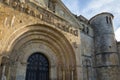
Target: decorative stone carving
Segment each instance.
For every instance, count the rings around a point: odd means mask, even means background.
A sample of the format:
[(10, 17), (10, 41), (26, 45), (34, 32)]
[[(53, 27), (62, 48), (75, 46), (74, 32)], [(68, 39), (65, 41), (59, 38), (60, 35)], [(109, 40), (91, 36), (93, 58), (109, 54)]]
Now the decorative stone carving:
[(54, 12), (55, 12), (56, 2), (56, 0), (51, 0), (53, 1), (49, 0), (48, 3), (48, 8)]
[(27, 5), (26, 9), (26, 13), (29, 14), (31, 13), (30, 7)]
[(75, 42), (73, 42), (74, 47), (77, 48), (78, 48), (77, 43)]
[(13, 25), (15, 20), (15, 16), (13, 16), (11, 22), (11, 28)]
[(3, 67), (2, 76), (1, 80), (6, 80), (5, 72), (6, 66), (4, 65)]
[(17, 2), (13, 2), (12, 6), (15, 8), (17, 7), (18, 3)]
[(0, 41), (2, 38), (3, 31), (1, 30), (0, 30)]
[[(43, 21), (53, 25), (57, 27), (56, 28), (60, 29), (61, 30), (67, 32), (76, 36), (78, 36), (78, 30), (72, 27), (72, 25), (70, 25), (70, 23), (64, 20), (58, 19), (60, 18), (54, 15), (52, 15), (52, 13), (46, 10), (43, 10), (44, 12), (39, 13), (35, 10), (30, 7), (31, 6), (27, 4), (23, 4), (25, 3), (25, 0), (20, 0), (20, 2), (15, 2), (17, 1), (10, 2), (12, 3), (12, 7), (18, 10), (24, 12), (22, 13), (27, 13), (27, 14), (32, 16), (38, 18)], [(8, 25), (12, 26), (13, 25), (15, 17), (13, 17), (11, 22), (12, 23)], [(4, 22), (4, 26), (7, 26), (5, 25), (9, 22), (7, 22), (8, 18), (6, 18)]]
[(20, 6), (22, 8), (24, 8), (24, 3), (21, 3)]
[(35, 11), (32, 11), (30, 12), (32, 16), (36, 17), (36, 15), (37, 15)]
[(8, 18), (6, 17), (4, 21), (4, 27), (7, 26), (7, 22)]
[(25, 0), (19, 0), (20, 2), (21, 3), (25, 3)]

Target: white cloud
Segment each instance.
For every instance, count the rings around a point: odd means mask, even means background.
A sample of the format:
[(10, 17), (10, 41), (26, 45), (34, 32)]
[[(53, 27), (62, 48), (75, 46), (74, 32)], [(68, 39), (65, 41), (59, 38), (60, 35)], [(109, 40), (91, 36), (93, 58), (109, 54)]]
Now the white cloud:
[(120, 28), (118, 28), (115, 33), (115, 38), (116, 36), (117, 41), (120, 41)]
[(79, 0), (73, 0), (75, 1), (69, 0), (62, 0), (65, 4), (70, 10), (70, 11), (74, 13), (78, 13), (80, 11), (79, 8)]
[[(113, 14), (114, 16), (114, 21), (113, 19), (114, 23), (114, 28), (116, 36), (116, 39), (119, 40), (120, 38), (120, 22), (119, 24), (120, 20), (120, 0), (86, 0), (89, 1), (87, 5), (84, 6), (84, 4), (82, 3), (80, 4), (80, 1), (82, 0), (73, 0), (75, 1), (71, 0), (61, 0), (64, 1), (66, 4), (67, 2), (67, 7), (75, 14), (79, 15), (83, 15), (85, 17), (89, 19), (97, 14), (101, 13), (102, 12), (109, 12)], [(82, 4), (83, 5), (83, 8), (80, 8), (80, 5)]]
[[(120, 1), (120, 0), (99, 0), (95, 1), (97, 0), (92, 0), (92, 2), (90, 2), (88, 6), (80, 12), (82, 13), (82, 14), (88, 18), (90, 18), (95, 15), (102, 12), (109, 12), (113, 14), (114, 16), (114, 21), (113, 19), (114, 22), (115, 36), (118, 42), (119, 40), (120, 42), (120, 22), (119, 24), (120, 18), (120, 3), (119, 5)], [(88, 14), (89, 12), (89, 16)]]
[(83, 9), (82, 9), (80, 13), (89, 19), (95, 15), (102, 12), (109, 12), (113, 14), (115, 16), (114, 21), (114, 26), (115, 30), (119, 27), (120, 15), (120, 3), (119, 5), (120, 1), (120, 0), (93, 0)]

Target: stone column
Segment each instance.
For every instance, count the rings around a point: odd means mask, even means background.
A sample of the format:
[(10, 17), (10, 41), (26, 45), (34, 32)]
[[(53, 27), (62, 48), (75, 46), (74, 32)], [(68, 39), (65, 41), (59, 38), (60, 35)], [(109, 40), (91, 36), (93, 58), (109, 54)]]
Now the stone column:
[(66, 74), (66, 79), (64, 80), (70, 80), (71, 79), (70, 76), (71, 78), (70, 74), (71, 76), (70, 69), (68, 68), (65, 70)]
[(0, 54), (0, 80), (2, 76), (2, 58)]
[(10, 74), (11, 72), (10, 71), (11, 67), (8, 68), (7, 80), (10, 80)]
[(65, 70), (62, 70), (62, 80), (66, 80), (66, 74)]
[(75, 73), (73, 72), (75, 71), (73, 67), (71, 67), (70, 70), (70, 80), (74, 80), (75, 79), (74, 76)]
[(4, 64), (2, 72), (2, 76), (1, 80), (6, 80), (5, 72), (6, 68), (6, 67)]

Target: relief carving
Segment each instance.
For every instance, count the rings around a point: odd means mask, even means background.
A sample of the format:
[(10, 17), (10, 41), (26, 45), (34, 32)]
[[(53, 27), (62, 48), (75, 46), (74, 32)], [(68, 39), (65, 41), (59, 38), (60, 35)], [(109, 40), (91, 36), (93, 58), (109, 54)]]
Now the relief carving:
[[(55, 28), (57, 28), (64, 31), (74, 35), (77, 36), (78, 36), (78, 30), (72, 27), (72, 25), (68, 22), (62, 19), (61, 19), (58, 17), (54, 15), (48, 11), (46, 10), (42, 10), (45, 12), (39, 12), (39, 13), (35, 10), (31, 8), (28, 4), (25, 4), (25, 0), (20, 0), (20, 2), (15, 2), (17, 1), (12, 2), (12, 7), (18, 10), (18, 11), (22, 11), (22, 12), (32, 16), (36, 18), (38, 18), (43, 21), (53, 25), (57, 27)], [(14, 22), (15, 16), (13, 16), (11, 21), (10, 22), (9, 18), (5, 18), (4, 25), (4, 26), (8, 26), (9, 23), (9, 26), (13, 26)], [(9, 2), (9, 0), (5, 0), (8, 2)]]
[(4, 27), (7, 26), (7, 22), (8, 18), (6, 17), (4, 21)]
[(15, 9), (16, 8), (18, 4), (17, 2), (13, 2), (12, 5)]
[(2, 39), (3, 31), (4, 30), (0, 30), (0, 41)]
[(74, 42), (73, 43), (74, 48), (78, 48), (77, 44), (78, 43)]
[(27, 5), (26, 9), (26, 13), (29, 14), (31, 13), (30, 7)]
[(31, 10), (30, 12), (32, 16), (36, 17), (36, 12)]
[(20, 3), (19, 9), (21, 10), (19, 11), (24, 11), (25, 10), (24, 7), (25, 4), (24, 3)]
[(21, 3), (25, 3), (25, 0), (19, 0), (20, 2)]
[(13, 16), (11, 22), (11, 28), (13, 25), (15, 20), (15, 16)]
[(15, 16), (7, 16), (6, 18), (5, 16), (3, 23), (4, 21), (3, 26), (6, 27), (12, 27), (14, 24), (15, 20)]
[(38, 14), (37, 17), (40, 19), (42, 19), (42, 14)]

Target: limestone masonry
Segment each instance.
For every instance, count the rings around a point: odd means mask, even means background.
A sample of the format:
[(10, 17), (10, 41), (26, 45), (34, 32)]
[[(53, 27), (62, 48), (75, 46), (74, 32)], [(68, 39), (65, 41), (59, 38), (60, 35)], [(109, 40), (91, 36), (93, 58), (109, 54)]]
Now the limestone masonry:
[(77, 16), (70, 12), (62, 2), (61, 0), (0, 0), (0, 80), (120, 80), (120, 42), (116, 41), (114, 33), (112, 19), (115, 17), (111, 13), (105, 12), (99, 14), (95, 16), (88, 20), (81, 15)]

